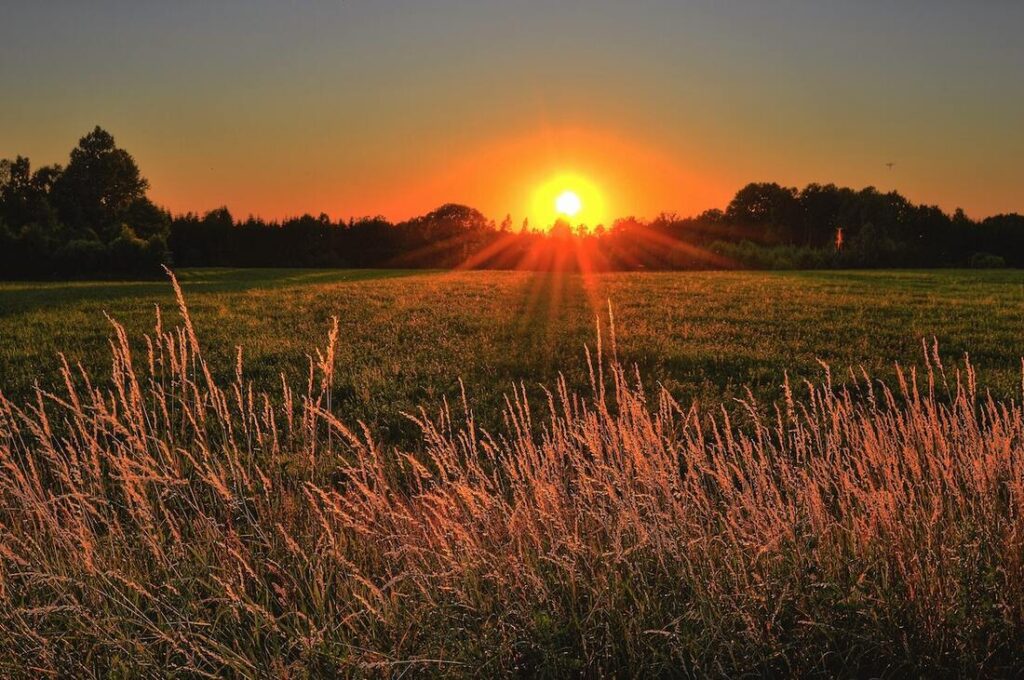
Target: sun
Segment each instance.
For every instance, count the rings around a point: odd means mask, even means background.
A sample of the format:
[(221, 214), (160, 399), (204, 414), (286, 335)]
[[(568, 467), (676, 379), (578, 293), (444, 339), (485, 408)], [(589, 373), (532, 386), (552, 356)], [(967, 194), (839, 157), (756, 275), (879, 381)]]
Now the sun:
[(559, 221), (568, 221), (575, 225), (585, 225), (592, 228), (606, 223), (607, 217), (606, 199), (603, 191), (599, 190), (597, 184), (588, 177), (580, 173), (568, 171), (550, 175), (534, 185), (529, 215), (530, 223), (536, 228), (546, 230)]
[(555, 198), (555, 208), (558, 213), (571, 218), (576, 216), (580, 211), (583, 206), (582, 202), (578, 194), (571, 190), (564, 190)]

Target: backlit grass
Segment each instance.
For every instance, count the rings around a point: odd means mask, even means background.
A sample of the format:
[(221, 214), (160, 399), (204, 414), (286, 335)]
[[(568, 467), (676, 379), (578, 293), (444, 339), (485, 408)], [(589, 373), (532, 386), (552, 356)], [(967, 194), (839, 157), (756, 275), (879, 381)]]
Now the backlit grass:
[[(627, 332), (618, 340), (625, 365), (638, 364), (652, 386), (660, 382), (681, 402), (729, 403), (749, 386), (762, 399), (778, 398), (784, 371), (797, 381), (817, 375), (819, 359), (832, 364), (840, 381), (848, 369), (862, 366), (877, 377), (892, 377), (893, 362), (912, 363), (920, 357), (922, 340), (936, 338), (946, 361), (960, 359), (967, 351), (981, 368), (983, 382), (1005, 397), (1016, 389), (1024, 346), (1024, 274), (1014, 271), (752, 273), (748, 272), (618, 274), (596, 276), (589, 288), (579, 276), (505, 272), (432, 273), (383, 271), (190, 270), (180, 276), (212, 367), (219, 377), (230, 377), (237, 346), (243, 347), (247, 368), (258, 385), (277, 384), (281, 370), (296, 381), (304, 377), (307, 352), (333, 315), (339, 318), (338, 366), (332, 403), (349, 417), (374, 423), (378, 437), (394, 443), (411, 442), (417, 433), (398, 413), (458, 397), (461, 377), (483, 423), (497, 424), (503, 393), (520, 382), (536, 397), (538, 383), (551, 383), (562, 371), (571, 387), (581, 390), (587, 383), (579, 352), (593, 338), (595, 317), (610, 301)], [(169, 322), (175, 320), (173, 300), (165, 281), (118, 283), (0, 283), (0, 387), (8, 396), (27, 397), (35, 379), (45, 386), (59, 382), (56, 355), (60, 351), (98, 376), (107, 375), (110, 331), (104, 312), (121, 321), (135, 340), (152, 327), (154, 305), (163, 304)]]
[(564, 380), (550, 381), (539, 398), (508, 391), (495, 428), (482, 427), (469, 396), (452, 400), (437, 416), (421, 410), (403, 416), (415, 429), (407, 447), (391, 448), (332, 401), (345, 370), (345, 324), (323, 323), (304, 380), (256, 381), (240, 355), (223, 365), (206, 361), (200, 325), (185, 313), (175, 324), (166, 313), (134, 352), (127, 331), (114, 324), (105, 380), (65, 366), (60, 391), (0, 400), (0, 665), (6, 675), (199, 675), (253, 677), (423, 674), (461, 676), (620, 674), (722, 676), (749, 674), (875, 676), (1020, 674), (1024, 613), (1024, 420), (1019, 386), (1000, 398), (985, 393), (971, 364), (946, 362), (935, 345), (886, 385), (859, 372), (841, 386), (826, 366), (811, 385), (784, 379), (776, 402), (762, 403), (751, 393), (731, 411), (678, 400), (621, 360), (630, 325), (604, 315), (604, 342), (592, 332), (590, 349), (576, 351), (586, 388), (577, 392)]

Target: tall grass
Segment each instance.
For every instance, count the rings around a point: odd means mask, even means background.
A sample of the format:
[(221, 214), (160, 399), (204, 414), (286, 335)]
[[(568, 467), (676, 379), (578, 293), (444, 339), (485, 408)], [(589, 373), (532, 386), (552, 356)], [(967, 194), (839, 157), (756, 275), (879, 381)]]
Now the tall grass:
[(478, 429), (467, 399), (435, 416), (412, 414), (423, 434), (418, 451), (381, 451), (366, 425), (347, 423), (329, 408), (338, 325), (310, 362), (306, 385), (257, 386), (246, 380), (240, 349), (233, 384), (216, 384), (179, 289), (174, 281), (183, 324), (165, 329), (159, 316), (143, 353), (133, 352), (125, 330), (113, 321), (112, 380), (102, 386), (64, 362), (65, 386), (58, 394), (38, 388), (31, 403), (13, 403), (0, 395), (0, 667), (4, 675), (236, 676), (598, 674), (733, 676), (741, 674), (1012, 674), (1024, 671), (1024, 413), (1019, 402), (994, 400), (978, 389), (969, 361), (950, 374), (928, 351), (922, 373), (902, 372), (891, 389), (863, 375), (838, 388), (826, 369), (821, 384), (789, 386), (778, 406), (744, 402), (741, 410), (683, 407), (662, 390), (656, 397), (599, 342), (591, 366), (591, 394), (574, 394), (559, 381), (540, 405), (513, 389), (500, 432)]

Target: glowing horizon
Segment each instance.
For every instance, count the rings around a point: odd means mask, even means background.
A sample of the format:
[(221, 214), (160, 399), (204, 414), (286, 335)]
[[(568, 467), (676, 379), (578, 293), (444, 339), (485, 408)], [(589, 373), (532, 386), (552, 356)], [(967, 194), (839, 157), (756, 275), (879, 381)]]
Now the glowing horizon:
[(711, 1), (637, 8), (598, 0), (581, 13), (574, 4), (439, 1), (390, 7), (382, 3), (323, 3), (297, 8), (266, 1), (164, 6), (115, 0), (98, 6), (64, 1), (12, 7), (0, 28), (0, 84), (10, 105), (0, 110), (0, 157), (29, 156), (35, 165), (66, 162), (68, 149), (99, 123), (134, 155), (150, 183), (152, 200), (178, 214), (227, 206), (234, 215), (276, 219), (322, 211), (336, 219), (380, 215), (399, 222), (450, 202), (472, 205), (494, 219), (543, 225), (555, 216), (551, 201), (536, 196), (556, 176), (580, 178), (578, 221), (592, 225), (623, 217), (651, 218), (662, 212), (690, 215), (725, 205), (737, 189), (754, 180), (800, 187), (812, 182), (898, 191), (914, 202), (964, 209), (973, 217), (1023, 210), (1024, 90), (1014, 85), (1024, 66), (1024, 48), (1014, 32), (1024, 21), (1024, 5), (977, 7), (943, 4), (930, 10), (870, 2), (836, 6), (797, 0), (783, 9)]

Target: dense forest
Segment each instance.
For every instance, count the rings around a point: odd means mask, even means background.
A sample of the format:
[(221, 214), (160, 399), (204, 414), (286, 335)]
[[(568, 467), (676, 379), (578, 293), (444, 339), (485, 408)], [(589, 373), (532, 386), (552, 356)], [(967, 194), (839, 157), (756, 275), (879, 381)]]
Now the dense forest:
[(376, 216), (335, 223), (326, 215), (305, 215), (278, 223), (251, 218), (239, 222), (223, 207), (204, 214), (170, 215), (147, 198), (148, 185), (131, 155), (116, 146), (113, 136), (98, 127), (81, 139), (65, 167), (54, 165), (33, 170), (27, 157), (0, 161), (0, 278), (150, 275), (164, 263), (176, 266), (592, 269), (599, 270), (749, 268), (1024, 267), (1024, 216), (1010, 213), (973, 221), (958, 209), (952, 216), (933, 206), (913, 204), (898, 193), (811, 184), (799, 190), (772, 183), (753, 183), (741, 188), (724, 210), (712, 210), (687, 218), (664, 214), (650, 221), (624, 217), (610, 225), (572, 226), (563, 222), (541, 230), (513, 226), (509, 216), (497, 223), (468, 206), (447, 204), (423, 216), (395, 224)]

